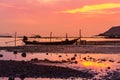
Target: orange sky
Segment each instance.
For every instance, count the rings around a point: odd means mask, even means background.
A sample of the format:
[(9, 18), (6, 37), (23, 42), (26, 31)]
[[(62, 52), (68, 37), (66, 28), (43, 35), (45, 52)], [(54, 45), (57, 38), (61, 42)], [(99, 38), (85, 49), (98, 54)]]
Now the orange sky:
[(70, 37), (71, 36), (78, 36), (78, 32), (80, 28), (82, 31), (82, 35), (85, 36), (92, 36), (98, 34), (107, 30), (111, 27), (114, 26), (120, 25), (120, 0), (0, 0), (0, 33), (8, 33), (13, 34), (14, 32), (18, 32), (16, 33), (23, 35), (40, 34), (42, 36), (49, 36), (49, 33), (52, 32), (54, 36), (65, 36), (65, 33), (68, 33)]

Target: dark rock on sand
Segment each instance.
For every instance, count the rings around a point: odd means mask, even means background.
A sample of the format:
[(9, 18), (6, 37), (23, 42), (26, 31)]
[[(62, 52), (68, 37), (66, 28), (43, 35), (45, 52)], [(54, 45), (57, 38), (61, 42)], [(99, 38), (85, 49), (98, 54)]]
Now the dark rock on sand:
[(25, 52), (24, 51), (21, 55), (22, 57), (26, 57), (27, 56)]
[(3, 57), (3, 54), (0, 54), (0, 58)]
[(106, 75), (104, 76), (102, 76), (102, 80), (120, 80), (120, 70), (115, 70), (111, 71), (108, 71)]

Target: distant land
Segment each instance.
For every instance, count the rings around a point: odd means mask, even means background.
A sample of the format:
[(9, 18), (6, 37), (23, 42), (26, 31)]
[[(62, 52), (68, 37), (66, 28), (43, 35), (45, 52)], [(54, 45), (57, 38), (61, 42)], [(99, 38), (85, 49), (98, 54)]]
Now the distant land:
[(0, 37), (11, 38), (13, 36), (11, 34), (7, 33), (0, 33)]
[(107, 38), (120, 38), (120, 26), (113, 26), (113, 27), (103, 33), (102, 33), (97, 36), (103, 36)]
[(0, 37), (6, 37), (6, 38), (10, 37), (11, 38), (13, 36), (4, 35), (0, 35)]

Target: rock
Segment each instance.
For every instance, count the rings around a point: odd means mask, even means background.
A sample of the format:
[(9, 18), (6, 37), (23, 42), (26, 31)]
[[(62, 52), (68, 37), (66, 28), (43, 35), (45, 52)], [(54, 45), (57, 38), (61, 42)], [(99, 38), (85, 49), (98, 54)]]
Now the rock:
[(15, 80), (13, 76), (10, 76), (8, 80)]
[(24, 51), (21, 55), (22, 57), (26, 57), (26, 53)]
[(17, 50), (16, 50), (12, 52), (15, 54), (17, 54)]
[(62, 57), (60, 54), (58, 57)]
[(0, 54), (0, 57), (3, 57), (3, 54)]
[(105, 36), (109, 38), (114, 38), (119, 37), (120, 39), (120, 26), (115, 26), (109, 29), (109, 30), (104, 32), (104, 33), (99, 34), (98, 36)]
[(72, 56), (71, 60), (75, 60), (77, 58), (73, 57)]

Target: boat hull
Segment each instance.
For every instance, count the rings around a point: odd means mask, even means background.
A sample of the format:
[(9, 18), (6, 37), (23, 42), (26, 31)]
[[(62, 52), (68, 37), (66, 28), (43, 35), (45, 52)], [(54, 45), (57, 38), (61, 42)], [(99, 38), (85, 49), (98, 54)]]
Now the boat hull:
[(63, 41), (57, 42), (44, 42), (32, 41), (26, 41), (28, 40), (23, 41), (24, 43), (28, 45), (28, 44), (33, 45), (71, 45), (77, 42), (78, 39), (75, 39), (71, 40), (65, 41), (67, 40)]

